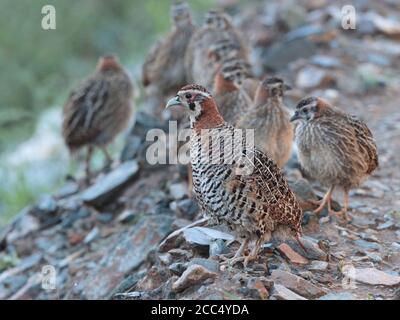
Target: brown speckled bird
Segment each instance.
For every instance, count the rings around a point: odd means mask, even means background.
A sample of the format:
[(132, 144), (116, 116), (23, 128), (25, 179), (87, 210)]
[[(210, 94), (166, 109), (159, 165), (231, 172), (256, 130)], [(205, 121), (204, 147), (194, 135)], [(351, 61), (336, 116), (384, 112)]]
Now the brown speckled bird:
[(229, 16), (225, 13), (217, 11), (211, 11), (206, 14), (205, 24), (197, 30), (193, 35), (188, 46), (185, 58), (185, 68), (188, 81), (198, 83), (208, 88), (212, 88), (215, 74), (220, 64), (216, 63), (210, 62), (211, 51), (223, 41), (229, 41), (230, 47), (234, 46), (234, 51), (229, 53), (230, 57), (234, 54), (237, 58), (248, 60), (248, 47), (242, 35), (238, 29), (234, 27)]
[(251, 99), (247, 93), (242, 87), (243, 82), (249, 75), (248, 68), (238, 65), (225, 65), (217, 72), (214, 80), (213, 93), (220, 112), (226, 122), (235, 125), (242, 113), (246, 112), (248, 108), (251, 108), (252, 104)]
[[(319, 203), (319, 207), (314, 212), (320, 213), (326, 204), (330, 214), (341, 214), (348, 220), (347, 212), (349, 199), (348, 193), (350, 189), (359, 186), (365, 178), (373, 172), (378, 166), (378, 159), (377, 148), (371, 132), (365, 123), (354, 116), (347, 114), (320, 98), (312, 97), (300, 100), (291, 121), (298, 121), (295, 131), (295, 140), (298, 146), (299, 160), (306, 174), (330, 189)], [(344, 206), (340, 212), (334, 212), (331, 208), (331, 196), (335, 186), (344, 190)]]
[(86, 162), (86, 177), (90, 178), (90, 161), (94, 145), (101, 148), (105, 155), (109, 165), (112, 160), (105, 147), (116, 138), (114, 137), (126, 127), (131, 117), (132, 109), (133, 85), (130, 78), (118, 61), (116, 57), (112, 55), (106, 55), (100, 58), (95, 73), (82, 82), (79, 86), (72, 91), (63, 109), (63, 118), (62, 133), (66, 144), (71, 152), (86, 146), (88, 147)]
[[(182, 105), (188, 113), (190, 118), (192, 131), (190, 152), (193, 177), (194, 192), (205, 215), (209, 217), (215, 222), (226, 225), (234, 231), (242, 244), (230, 263), (244, 259), (245, 266), (250, 261), (256, 259), (259, 250), (263, 243), (270, 240), (271, 236), (286, 237), (298, 237), (301, 232), (302, 212), (280, 169), (268, 156), (251, 145), (251, 141), (241, 141), (243, 130), (237, 129), (226, 123), (220, 114), (215, 100), (205, 88), (199, 85), (187, 85), (180, 90), (175, 97), (170, 100), (166, 107), (170, 107), (174, 105)], [(254, 241), (255, 245), (247, 257), (243, 256), (249, 241)]]
[(187, 47), (195, 28), (192, 22), (192, 18), (189, 6), (186, 2), (176, 2), (171, 7), (172, 31), (163, 38), (158, 41), (151, 49), (142, 67), (142, 82), (149, 94), (157, 94), (162, 97), (175, 91), (186, 83), (185, 77), (184, 60)]
[(255, 96), (254, 107), (248, 109), (241, 117), (237, 124), (239, 128), (255, 129), (255, 144), (270, 156), (277, 164), (282, 169), (290, 157), (292, 150), (292, 145), (294, 133), (293, 127), (290, 121), (290, 112), (283, 103), (283, 99), (284, 91), (290, 89), (281, 79), (275, 77), (265, 79), (260, 83)]

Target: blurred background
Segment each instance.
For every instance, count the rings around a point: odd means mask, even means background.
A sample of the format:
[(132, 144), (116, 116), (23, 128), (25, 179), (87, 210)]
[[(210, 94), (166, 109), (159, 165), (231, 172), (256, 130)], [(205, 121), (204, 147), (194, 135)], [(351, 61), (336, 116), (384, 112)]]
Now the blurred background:
[[(69, 164), (67, 151), (64, 146), (60, 132), (62, 107), (68, 96), (70, 90), (84, 77), (93, 71), (100, 55), (109, 52), (117, 53), (121, 61), (130, 72), (136, 83), (140, 73), (140, 66), (149, 48), (159, 36), (170, 29), (169, 12), (171, 1), (127, 1), (123, 0), (109, 1), (90, 0), (81, 2), (74, 2), (58, 0), (0, 0), (0, 55), (2, 70), (0, 80), (0, 226), (5, 224), (13, 215), (41, 194), (52, 191), (63, 182), (66, 174), (78, 170)], [(41, 10), (44, 5), (53, 5), (56, 9), (56, 30), (42, 30), (41, 25), (42, 15)], [(196, 21), (213, 4), (213, 0), (193, 0), (190, 4), (195, 13)]]

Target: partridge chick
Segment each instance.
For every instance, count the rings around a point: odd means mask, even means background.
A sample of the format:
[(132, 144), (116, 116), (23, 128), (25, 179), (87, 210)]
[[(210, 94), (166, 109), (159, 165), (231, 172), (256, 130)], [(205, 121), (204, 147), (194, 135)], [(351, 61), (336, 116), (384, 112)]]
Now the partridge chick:
[(241, 89), (241, 84), (248, 76), (248, 72), (245, 68), (239, 67), (231, 67), (229, 65), (221, 68), (217, 73), (214, 80), (213, 93), (221, 114), (227, 122), (234, 125), (238, 120), (241, 114), (250, 107), (251, 107), (252, 103), (251, 99), (245, 91)]
[[(359, 186), (378, 166), (378, 159), (377, 148), (371, 132), (365, 123), (354, 116), (347, 114), (320, 98), (312, 97), (301, 100), (298, 104), (295, 113), (290, 121), (298, 121), (295, 131), (295, 140), (298, 146), (299, 158), (300, 163), (307, 175), (330, 188), (321, 201), (315, 212), (320, 213), (326, 204), (330, 214), (341, 214), (348, 220), (347, 212), (349, 199), (348, 193), (350, 189)], [(331, 208), (331, 196), (335, 187), (341, 188), (344, 192), (344, 206), (340, 212), (334, 212)]]
[(105, 147), (116, 138), (114, 137), (125, 128), (130, 119), (132, 111), (133, 86), (130, 78), (118, 61), (116, 57), (112, 55), (107, 55), (100, 58), (95, 72), (85, 80), (76, 88), (72, 91), (63, 109), (63, 116), (62, 133), (66, 144), (71, 152), (86, 146), (88, 147), (86, 162), (86, 177), (89, 178), (90, 174), (90, 162), (93, 146), (97, 146), (103, 150), (109, 165), (112, 160)]
[[(166, 107), (170, 107), (174, 105), (182, 105), (188, 113), (191, 121), (192, 135), (190, 141), (190, 154), (193, 173), (193, 182), (194, 192), (202, 209), (204, 214), (217, 223), (224, 224), (233, 230), (241, 242), (241, 246), (231, 261), (231, 263), (244, 259), (244, 265), (256, 258), (262, 244), (273, 236), (285, 237), (298, 236), (301, 232), (302, 212), (296, 199), (289, 187), (281, 171), (272, 159), (246, 141), (241, 139), (244, 131), (227, 124), (219, 112), (216, 102), (209, 92), (203, 87), (199, 85), (187, 85), (180, 90), (175, 97), (169, 101)], [(249, 242), (254, 240), (255, 244), (249, 256), (244, 258), (243, 254)]]
[(142, 67), (142, 82), (148, 93), (152, 95), (156, 94), (162, 97), (174, 92), (186, 83), (185, 77), (184, 60), (185, 53), (191, 37), (195, 29), (192, 19), (190, 8), (186, 2), (177, 2), (172, 5), (171, 9), (172, 31), (164, 38), (159, 40), (151, 49)]
[(229, 16), (225, 13), (217, 11), (209, 11), (206, 16), (205, 24), (197, 30), (193, 35), (188, 46), (185, 58), (185, 68), (188, 81), (202, 84), (206, 87), (211, 88), (213, 84), (215, 73), (220, 64), (217, 63), (210, 63), (210, 50), (221, 41), (227, 40), (236, 47), (235, 54), (238, 58), (248, 60), (248, 48), (241, 33), (234, 27)]
[(282, 80), (274, 77), (266, 79), (260, 83), (255, 95), (254, 107), (247, 110), (241, 117), (236, 126), (241, 128), (254, 129), (255, 139), (255, 144), (260, 147), (262, 151), (266, 152), (277, 164), (281, 169), (289, 159), (292, 151), (292, 143), (294, 134), (293, 127), (290, 121), (290, 113), (283, 103), (283, 97), (284, 91), (290, 89), (289, 85), (284, 84)]

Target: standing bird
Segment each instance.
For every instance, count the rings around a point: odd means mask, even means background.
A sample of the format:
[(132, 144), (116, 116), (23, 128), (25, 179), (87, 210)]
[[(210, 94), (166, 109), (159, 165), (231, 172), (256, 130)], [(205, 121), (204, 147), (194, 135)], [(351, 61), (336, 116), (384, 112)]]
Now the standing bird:
[(229, 123), (235, 125), (241, 114), (253, 105), (251, 99), (247, 93), (242, 87), (243, 81), (249, 77), (249, 72), (247, 68), (239, 65), (228, 65), (223, 67), (217, 72), (214, 80), (213, 93), (220, 112), (224, 119)]
[(293, 127), (290, 121), (290, 112), (283, 103), (284, 91), (291, 89), (281, 79), (274, 77), (265, 79), (260, 83), (255, 95), (254, 107), (248, 108), (247, 112), (243, 113), (237, 124), (239, 128), (255, 129), (255, 144), (260, 147), (262, 151), (266, 152), (277, 164), (282, 169), (291, 156), (292, 148), (292, 144), (294, 133)]
[[(329, 187), (328, 191), (319, 203), (319, 207), (313, 212), (320, 213), (326, 204), (330, 214), (339, 214), (348, 220), (347, 212), (349, 199), (348, 193), (350, 189), (359, 186), (365, 178), (373, 172), (378, 166), (378, 159), (377, 148), (371, 132), (365, 123), (354, 116), (347, 114), (320, 98), (312, 97), (300, 100), (291, 121), (298, 121), (295, 131), (295, 140), (298, 146), (299, 158), (300, 163), (307, 175), (324, 185)], [(336, 212), (331, 209), (331, 196), (335, 187), (340, 187), (344, 192), (344, 205), (342, 211)]]
[(86, 178), (90, 178), (90, 161), (94, 145), (101, 148), (106, 157), (108, 164), (112, 162), (111, 157), (107, 151), (106, 147), (127, 125), (131, 117), (132, 109), (133, 85), (129, 76), (120, 64), (115, 56), (111, 55), (105, 55), (100, 58), (95, 72), (85, 80), (76, 88), (72, 91), (63, 109), (63, 117), (62, 132), (65, 142), (71, 153), (82, 147), (87, 146), (88, 148), (86, 160)]
[(195, 28), (192, 22), (192, 17), (190, 9), (186, 2), (177, 2), (172, 5), (171, 9), (172, 31), (163, 39), (157, 41), (150, 51), (142, 67), (142, 82), (146, 90), (150, 94), (157, 94), (160, 98), (174, 92), (186, 83), (185, 77), (184, 60), (185, 52)]
[[(241, 243), (240, 248), (229, 262), (233, 264), (237, 261), (244, 259), (244, 265), (255, 259), (263, 243), (270, 240), (271, 236), (278, 236), (282, 237), (295, 236), (298, 240), (301, 230), (302, 212), (280, 169), (268, 156), (251, 145), (251, 141), (245, 141), (241, 139), (245, 131), (237, 129), (226, 123), (220, 114), (215, 100), (205, 88), (199, 85), (186, 85), (167, 103), (166, 108), (176, 105), (182, 105), (188, 113), (191, 121), (192, 135), (190, 141), (190, 152), (193, 175), (193, 182), (194, 192), (202, 209), (203, 213), (217, 223), (225, 224), (233, 230)], [(248, 245), (249, 241), (255, 241), (254, 246), (249, 255), (244, 258), (244, 251)]]
[(248, 61), (249, 52), (248, 47), (241, 33), (232, 23), (230, 16), (225, 13), (217, 11), (209, 11), (206, 15), (205, 24), (194, 33), (187, 48), (185, 59), (185, 66), (187, 81), (198, 83), (208, 88), (212, 88), (215, 74), (219, 66), (219, 63), (210, 62), (210, 51), (218, 44), (224, 41), (228, 41), (230, 47), (234, 48), (235, 55), (239, 58)]

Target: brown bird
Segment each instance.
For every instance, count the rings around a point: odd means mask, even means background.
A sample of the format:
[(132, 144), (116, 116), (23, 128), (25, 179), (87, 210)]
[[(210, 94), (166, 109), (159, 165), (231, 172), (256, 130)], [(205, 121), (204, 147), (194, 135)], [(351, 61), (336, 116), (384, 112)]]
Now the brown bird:
[(157, 41), (150, 51), (142, 67), (142, 82), (149, 94), (156, 94), (162, 97), (174, 92), (186, 83), (185, 75), (184, 62), (185, 53), (190, 40), (195, 29), (192, 19), (190, 8), (186, 2), (176, 2), (171, 7), (172, 31), (163, 38)]
[[(193, 173), (193, 185), (195, 194), (204, 214), (215, 222), (227, 225), (234, 231), (241, 243), (240, 247), (230, 263), (244, 259), (245, 266), (250, 261), (255, 259), (263, 243), (270, 240), (271, 236), (286, 237), (294, 236), (298, 239), (301, 229), (302, 212), (296, 199), (289, 187), (281, 171), (272, 159), (252, 145), (250, 141), (243, 141), (242, 136), (245, 130), (237, 129), (226, 123), (220, 114), (215, 100), (205, 88), (199, 85), (186, 85), (167, 103), (166, 108), (176, 105), (182, 105), (188, 113), (191, 121), (192, 135), (190, 141), (190, 154)], [(243, 257), (244, 252), (250, 240), (256, 242), (249, 256)]]
[(254, 107), (248, 109), (241, 117), (236, 126), (241, 128), (254, 129), (255, 139), (255, 144), (260, 147), (262, 151), (266, 152), (277, 164), (282, 169), (289, 159), (292, 151), (292, 145), (294, 133), (293, 127), (290, 121), (290, 112), (283, 103), (283, 99), (284, 91), (290, 89), (281, 79), (274, 77), (266, 79), (260, 83), (255, 95)]
[(248, 71), (245, 67), (228, 65), (221, 68), (217, 73), (214, 80), (213, 93), (221, 114), (227, 122), (234, 125), (238, 121), (241, 114), (247, 111), (248, 108), (252, 106), (252, 102), (251, 99), (245, 90), (241, 88), (243, 82), (249, 75)]
[(188, 46), (185, 58), (185, 68), (188, 81), (202, 84), (206, 87), (211, 88), (213, 84), (215, 74), (219, 66), (219, 63), (210, 63), (210, 50), (222, 41), (227, 40), (235, 46), (235, 55), (239, 58), (246, 60), (248, 60), (248, 47), (240, 31), (233, 25), (230, 17), (225, 13), (217, 11), (209, 11), (206, 16), (205, 24), (197, 30), (193, 35)]
[[(300, 100), (291, 121), (298, 121), (295, 131), (295, 140), (298, 146), (299, 160), (306, 174), (330, 189), (319, 203), (319, 207), (314, 212), (320, 213), (326, 204), (330, 214), (341, 214), (348, 220), (347, 212), (349, 199), (348, 191), (352, 188), (356, 187), (378, 167), (378, 159), (377, 148), (371, 132), (365, 123), (354, 116), (347, 114), (320, 98), (312, 97)], [(344, 205), (342, 211), (334, 212), (331, 208), (331, 196), (335, 186), (344, 190)]]
[(85, 80), (76, 88), (72, 91), (63, 109), (63, 118), (62, 133), (66, 144), (71, 152), (86, 146), (88, 147), (86, 162), (86, 177), (89, 178), (90, 174), (90, 161), (94, 145), (101, 148), (105, 155), (109, 164), (113, 161), (107, 151), (106, 147), (115, 137), (119, 133), (125, 128), (130, 119), (132, 111), (133, 86), (130, 78), (118, 61), (116, 57), (112, 55), (106, 55), (100, 58), (95, 72)]

